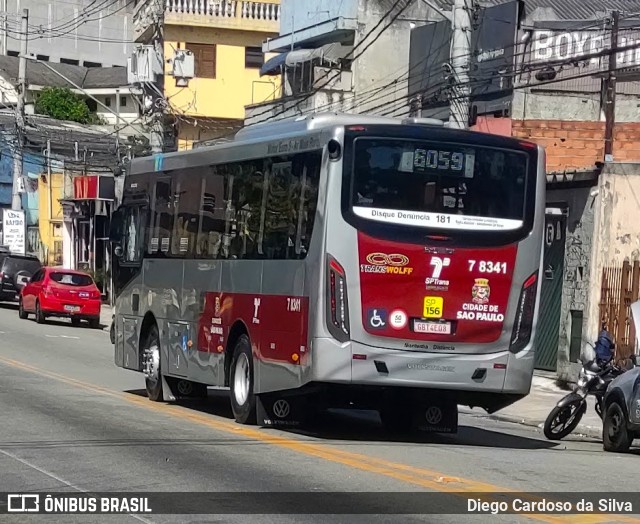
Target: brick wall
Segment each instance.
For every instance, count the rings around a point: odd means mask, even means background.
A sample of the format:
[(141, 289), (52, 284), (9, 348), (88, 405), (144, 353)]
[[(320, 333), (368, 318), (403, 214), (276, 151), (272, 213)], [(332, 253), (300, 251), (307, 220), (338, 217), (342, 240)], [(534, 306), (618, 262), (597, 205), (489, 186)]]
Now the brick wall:
[[(591, 168), (598, 161), (602, 162), (604, 158), (604, 136), (605, 126), (604, 122), (580, 121), (521, 120), (513, 120), (512, 125), (514, 137), (529, 139), (545, 147), (547, 152), (547, 172)], [(640, 123), (621, 123), (615, 125), (613, 154), (615, 162), (633, 162), (640, 161)]]

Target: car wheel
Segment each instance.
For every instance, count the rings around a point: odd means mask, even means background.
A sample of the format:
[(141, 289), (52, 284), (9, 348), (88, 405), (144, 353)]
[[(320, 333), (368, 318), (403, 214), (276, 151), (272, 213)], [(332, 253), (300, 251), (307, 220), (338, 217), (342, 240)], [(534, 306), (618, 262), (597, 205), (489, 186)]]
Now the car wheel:
[(256, 418), (256, 399), (254, 393), (254, 379), (253, 358), (250, 341), (247, 335), (241, 335), (234, 349), (233, 358), (231, 364), (231, 374), (230, 378), (231, 400), (232, 411), (237, 422), (241, 424), (255, 424)]
[(76, 318), (72, 318), (71, 321), (72, 326), (76, 327), (80, 325), (80, 319)]
[(92, 329), (98, 329), (100, 326), (100, 319), (94, 318), (93, 318), (89, 320), (89, 327)]
[(19, 318), (22, 319), (27, 319), (28, 317), (28, 312), (24, 309), (22, 299), (20, 299), (19, 304), (19, 310), (18, 308)]
[(46, 320), (46, 318), (44, 314), (41, 309), (39, 301), (37, 301), (36, 304), (36, 310), (35, 312), (36, 322), (40, 324), (44, 324)]
[(627, 420), (622, 408), (617, 402), (613, 402), (608, 408), (605, 415), (603, 426), (603, 448), (607, 451), (618, 452), (622, 453), (627, 451), (631, 445), (632, 439), (627, 427)]
[(157, 326), (153, 325), (150, 329), (145, 341), (143, 348), (143, 372), (145, 376), (145, 383), (147, 394), (149, 399), (156, 402), (163, 400), (163, 395), (162, 376), (160, 358), (160, 347), (159, 334)]

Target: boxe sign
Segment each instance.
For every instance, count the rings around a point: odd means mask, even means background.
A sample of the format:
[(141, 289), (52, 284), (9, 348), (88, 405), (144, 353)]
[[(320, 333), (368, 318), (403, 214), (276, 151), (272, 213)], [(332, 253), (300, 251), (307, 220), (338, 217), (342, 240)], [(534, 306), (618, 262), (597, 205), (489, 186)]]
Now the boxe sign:
[(24, 211), (18, 211), (7, 209), (3, 209), (3, 244), (9, 248), (12, 253), (24, 255), (26, 251), (26, 223)]

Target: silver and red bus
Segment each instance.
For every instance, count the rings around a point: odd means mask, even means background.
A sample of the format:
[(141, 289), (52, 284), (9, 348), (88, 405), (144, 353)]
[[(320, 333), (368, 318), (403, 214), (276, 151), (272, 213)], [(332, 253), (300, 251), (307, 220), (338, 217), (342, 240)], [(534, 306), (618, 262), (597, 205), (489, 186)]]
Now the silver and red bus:
[(435, 121), (332, 114), (317, 114), (283, 121), (250, 126), (225, 143), (134, 160), (124, 178), (121, 204), (113, 218), (116, 365), (144, 373), (149, 398), (157, 401), (206, 394), (208, 386), (228, 388), (236, 421), (269, 425), (297, 424), (319, 408), (348, 407), (377, 410), (384, 424), (396, 429), (419, 428), (435, 431), (456, 431), (458, 405), (481, 407), (492, 413), (529, 394), (533, 370), (545, 201), (545, 150), (523, 140), (450, 128)]

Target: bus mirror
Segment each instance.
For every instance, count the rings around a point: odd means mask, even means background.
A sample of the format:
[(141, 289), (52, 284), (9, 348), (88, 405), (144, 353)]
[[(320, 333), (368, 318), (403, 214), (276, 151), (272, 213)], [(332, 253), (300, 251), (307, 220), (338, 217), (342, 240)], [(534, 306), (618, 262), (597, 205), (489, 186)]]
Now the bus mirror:
[(118, 245), (114, 249), (114, 255), (118, 258), (122, 258), (124, 252), (122, 247)]
[(118, 208), (113, 214), (111, 218), (110, 227), (109, 238), (110, 242), (115, 243), (119, 243), (122, 238), (122, 227), (124, 219), (124, 214), (121, 208)]

